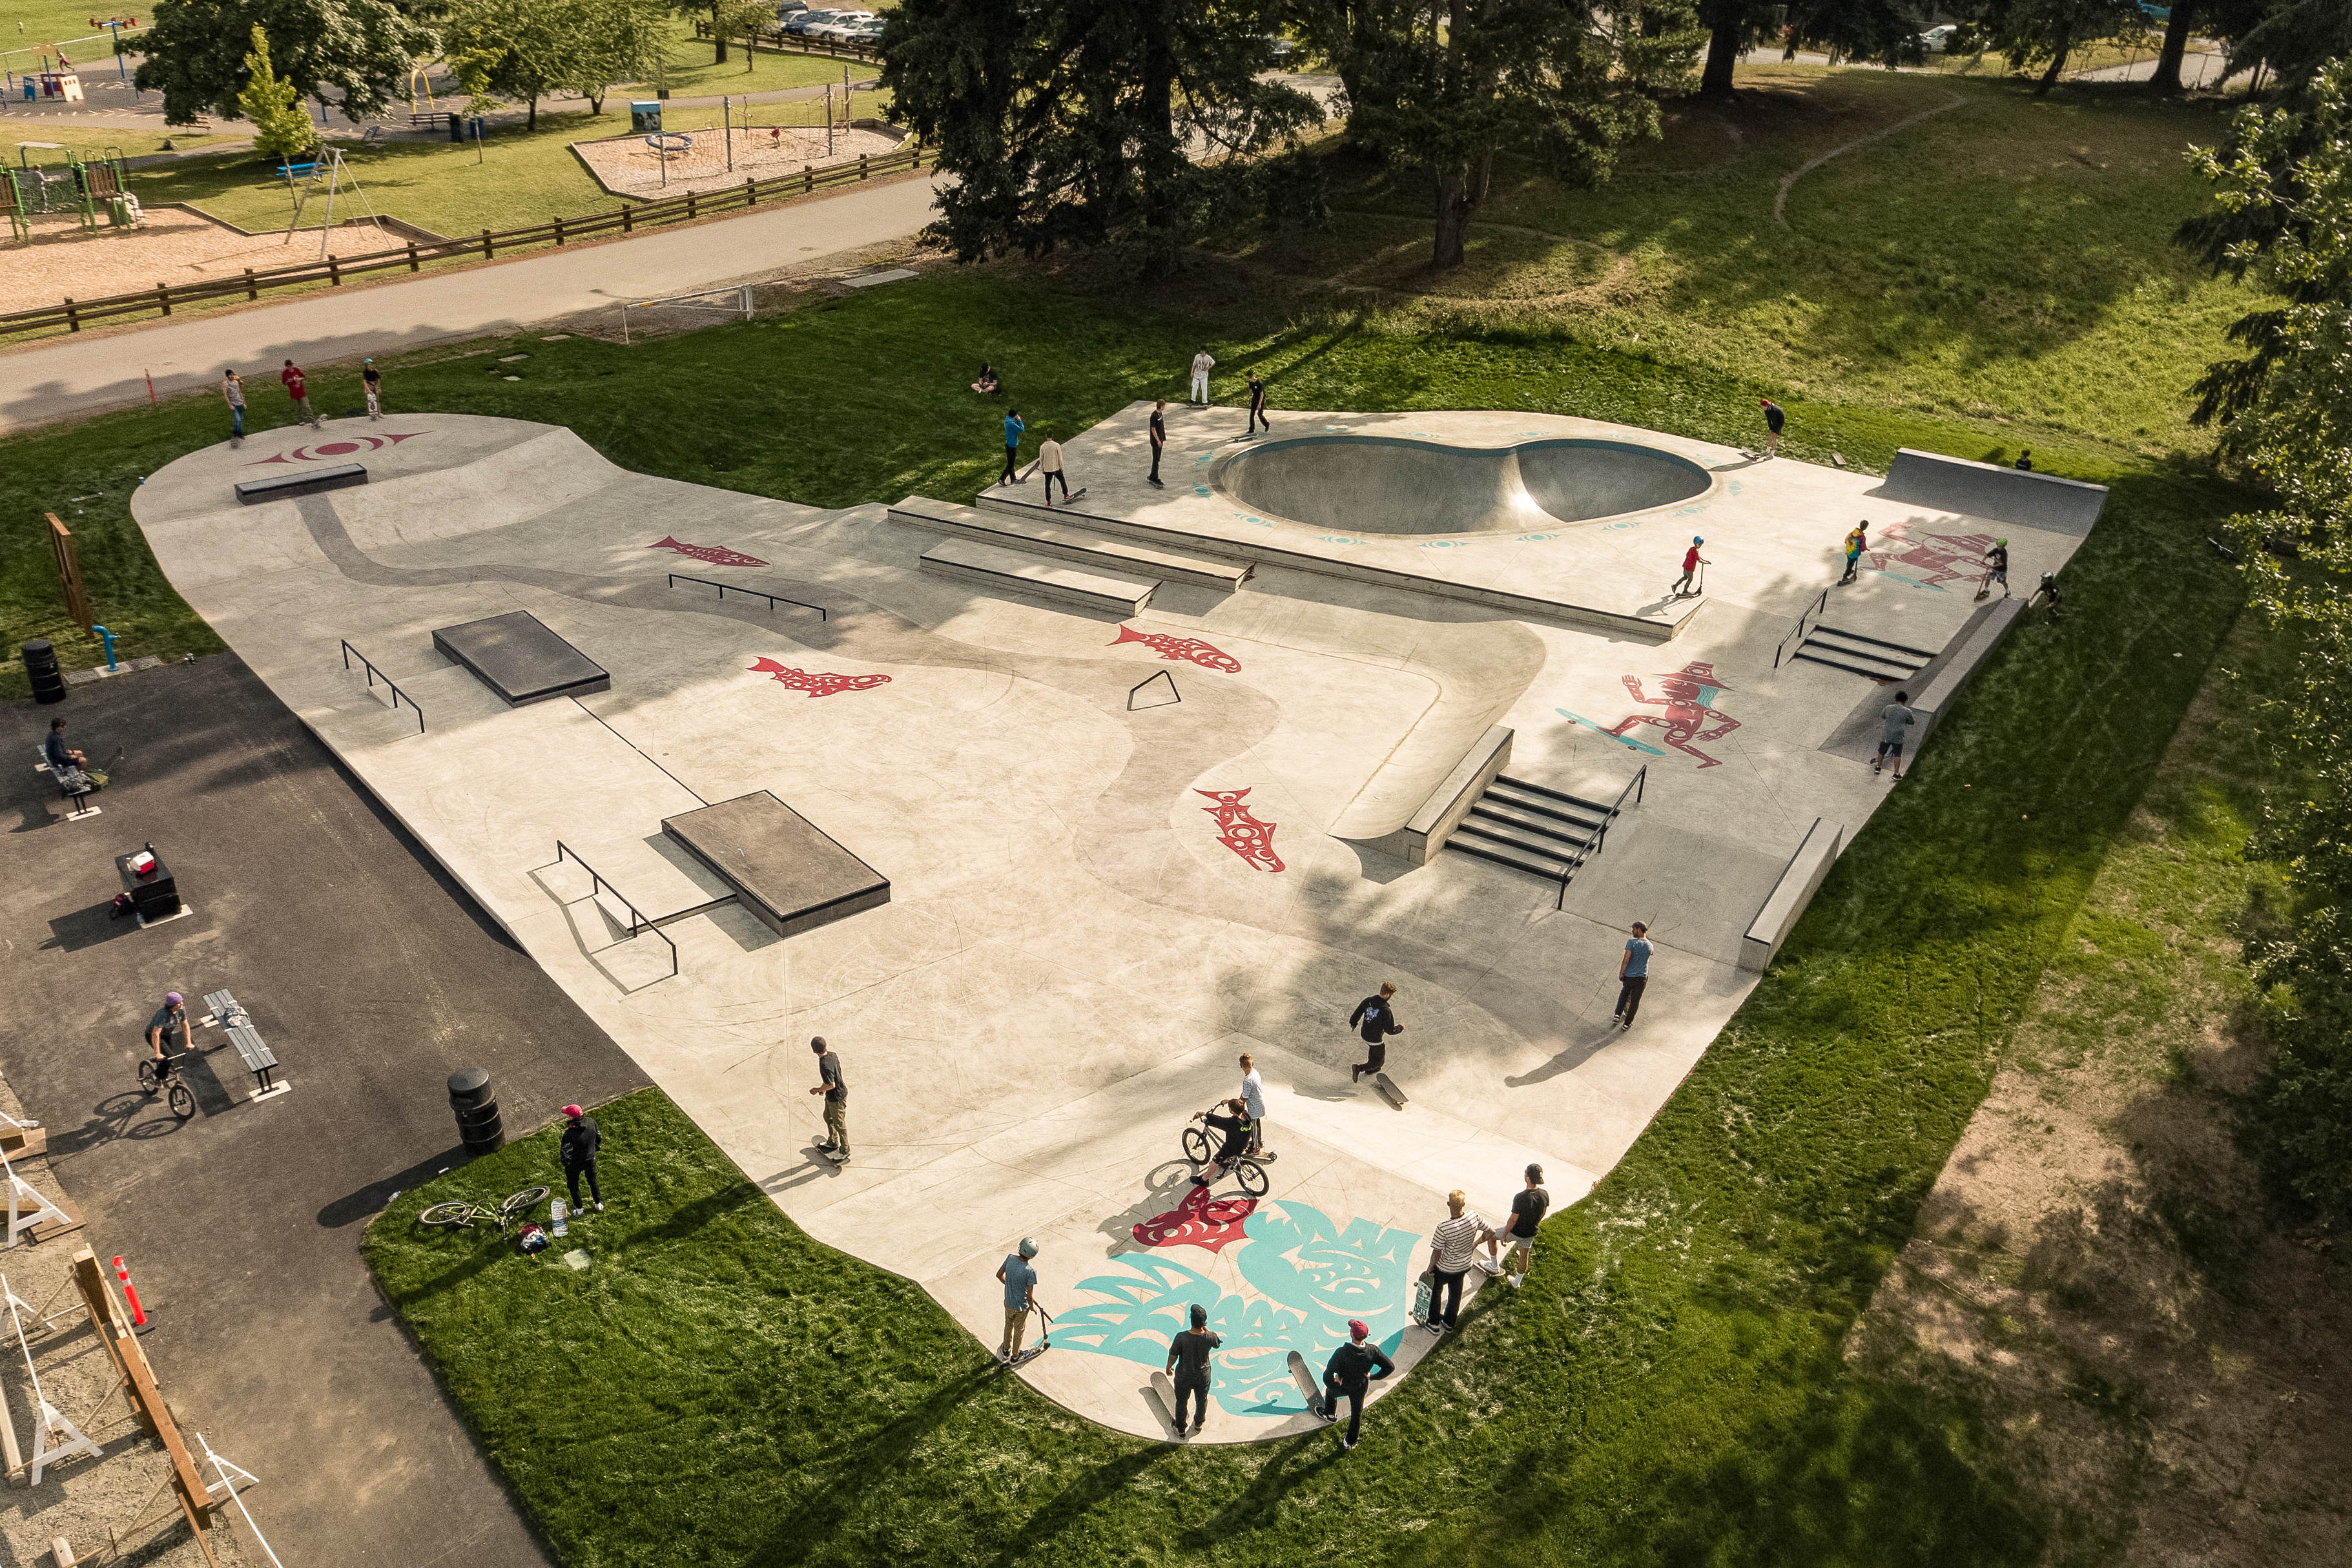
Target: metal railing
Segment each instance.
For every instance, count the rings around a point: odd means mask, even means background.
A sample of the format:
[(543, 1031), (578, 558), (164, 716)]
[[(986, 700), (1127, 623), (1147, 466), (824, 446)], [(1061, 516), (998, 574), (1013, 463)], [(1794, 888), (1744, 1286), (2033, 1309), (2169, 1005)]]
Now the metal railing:
[(626, 940), (632, 940), (642, 931), (651, 931), (669, 947), (672, 958), (672, 978), (678, 973), (678, 955), (675, 942), (660, 930), (657, 924), (645, 917), (630, 900), (562, 841), (557, 839), (558, 866), (568, 857), (592, 877), (592, 899), (598, 890), (608, 891), (630, 912), (631, 923)]
[(1816, 604), (1801, 615), (1795, 626), (1776, 647), (1773, 668), (1777, 669), (1781, 664), (1784, 651), (1790, 641), (1801, 639), (1806, 632), (1809, 619), (1818, 626), (1822, 616), (1825, 614), (1827, 591), (1824, 587)]
[(396, 711), (402, 701), (405, 701), (418, 718), (420, 735), (425, 731), (425, 720), (422, 709), (362, 654), (345, 640), (340, 638), (344, 668), (348, 672), (352, 657), (358, 657), (368, 676), (367, 684), (371, 689), (376, 679), (381, 679), (394, 695), (393, 710)]
[(776, 605), (781, 603), (815, 611), (820, 615), (821, 620), (829, 620), (829, 615), (824, 607), (732, 584), (673, 574), (668, 575), (668, 585), (673, 586), (680, 580), (719, 589), (719, 596), (722, 602), (726, 592), (730, 591), (768, 599), (772, 614)]
[(1610, 825), (1625, 810), (1627, 795), (1632, 795), (1635, 805), (1640, 804), (1644, 794), (1647, 765), (1643, 763), (1622, 789), (1580, 847), (1580, 853), (1561, 873), (1556, 909), (1564, 910), (1565, 892), (1576, 871), (1586, 861), (1601, 852)]

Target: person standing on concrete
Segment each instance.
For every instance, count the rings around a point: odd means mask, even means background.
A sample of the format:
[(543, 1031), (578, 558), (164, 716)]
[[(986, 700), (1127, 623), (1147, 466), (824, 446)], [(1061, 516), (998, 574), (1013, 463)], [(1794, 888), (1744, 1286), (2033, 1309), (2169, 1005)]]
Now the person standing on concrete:
[(1194, 1301), (1189, 1310), (1190, 1328), (1172, 1336), (1165, 1370), (1171, 1378), (1176, 1395), (1175, 1431), (1179, 1438), (1187, 1435), (1186, 1412), (1189, 1398), (1196, 1414), (1189, 1432), (1197, 1436), (1204, 1426), (1212, 1374), (1210, 1354), (1223, 1343), (1220, 1336), (1207, 1331), (1208, 1313), (1205, 1305)]
[(1207, 407), (1209, 400), (1209, 374), (1216, 363), (1204, 345), (1196, 353), (1192, 362), (1191, 403), (1197, 406)]
[(604, 1213), (598, 1173), (598, 1154), (601, 1145), (601, 1131), (594, 1119), (587, 1115), (582, 1106), (574, 1104), (562, 1108), (568, 1121), (560, 1142), (560, 1160), (566, 1180), (572, 1211), (583, 1212), (580, 1193), (582, 1179), (586, 1178), (594, 1212)]
[(1361, 1320), (1349, 1321), (1349, 1341), (1337, 1349), (1327, 1363), (1324, 1378), (1326, 1419), (1336, 1422), (1339, 1399), (1345, 1396), (1349, 1404), (1349, 1419), (1340, 1442), (1341, 1452), (1351, 1450), (1359, 1442), (1363, 1406), (1369, 1395), (1369, 1381), (1391, 1375), (1395, 1365), (1390, 1357), (1370, 1340), (1370, 1328)]
[(1449, 1217), (1434, 1227), (1429, 1269), (1435, 1279), (1427, 1329), (1438, 1336), (1457, 1326), (1462, 1287), (1482, 1241), (1488, 1248), (1491, 1273), (1500, 1270), (1495, 1257), (1497, 1237), (1475, 1212), (1467, 1210), (1465, 1194), (1458, 1189), (1448, 1194)]
[(1712, 563), (1701, 555), (1699, 547), (1704, 544), (1704, 538), (1695, 535), (1684, 559), (1682, 575), (1674, 585), (1672, 592), (1675, 597), (1683, 596), (1685, 590), (1692, 589), (1700, 566)]
[(1621, 989), (1614, 1011), (1614, 1017), (1621, 1026), (1630, 1029), (1639, 1007), (1646, 984), (1646, 966), (1652, 952), (1652, 945), (1646, 936), (1646, 924), (1636, 921), (1631, 927), (1631, 936), (1624, 947), (1620, 970)]
[(1514, 1289), (1520, 1287), (1531, 1263), (1533, 1245), (1538, 1227), (1548, 1213), (1550, 1198), (1543, 1184), (1543, 1172), (1540, 1164), (1531, 1163), (1525, 1168), (1523, 1192), (1514, 1197), (1511, 1207), (1512, 1219), (1504, 1238), (1507, 1244), (1506, 1257), (1517, 1265), (1509, 1270), (1509, 1283)]
[(1026, 427), (1018, 408), (1009, 410), (1003, 422), (1005, 456), (1003, 468), (999, 480), (999, 484), (1022, 482), (1018, 474), (1017, 454), (1020, 440)]
[(304, 372), (289, 358), (284, 363), (281, 378), (301, 421), (307, 422), (316, 428), (323, 428), (323, 421), (316, 415), (307, 393), (307, 384)]
[(1044, 476), (1045, 505), (1054, 505), (1054, 487), (1058, 480), (1066, 503), (1070, 498), (1070, 490), (1064, 469), (1063, 448), (1049, 432), (1043, 437), (1039, 449), (1038, 466)]
[(1011, 1366), (1020, 1358), (1028, 1313), (1035, 1309), (1034, 1288), (1038, 1276), (1032, 1261), (1039, 1252), (1038, 1243), (1032, 1237), (1023, 1237), (1015, 1254), (1007, 1256), (996, 1272), (996, 1279), (1004, 1287), (1005, 1328), (997, 1355), (1001, 1365)]
[(368, 417), (373, 421), (381, 421), (381, 391), (382, 376), (371, 356), (364, 360), (362, 377)]
[(1149, 431), (1151, 457), (1151, 464), (1147, 482), (1164, 488), (1159, 470), (1166, 441), (1164, 413), (1166, 403), (1163, 397), (1158, 400), (1150, 416)]
[(231, 448), (235, 449), (241, 447), (244, 435), (244, 423), (247, 405), (243, 383), (232, 367), (225, 370), (222, 386), (222, 394), (232, 416)]
[(1386, 1038), (1403, 1030), (1394, 1016), (1392, 999), (1397, 990), (1393, 984), (1383, 982), (1376, 995), (1365, 997), (1349, 1016), (1349, 1025), (1359, 1027), (1360, 1037), (1370, 1047), (1368, 1061), (1355, 1065), (1351, 1070), (1351, 1082), (1358, 1081), (1364, 1073), (1379, 1073), (1384, 1067)]
[(816, 1057), (821, 1083), (808, 1091), (813, 1095), (824, 1095), (824, 1116), (828, 1136), (816, 1146), (838, 1165), (845, 1165), (850, 1161), (850, 1144), (846, 1130), (846, 1086), (839, 1056), (830, 1050), (823, 1036), (814, 1037), (809, 1046)]
[(1843, 585), (1853, 583), (1858, 575), (1860, 556), (1867, 547), (1867, 520), (1862, 520), (1845, 537), (1843, 542), (1845, 552), (1845, 568), (1838, 585)]
[(1263, 377), (1253, 368), (1247, 378), (1249, 392), (1249, 423), (1245, 429), (1245, 438), (1255, 434), (1261, 427), (1270, 433), (1270, 423), (1265, 416), (1266, 387)]
[(2011, 595), (2008, 578), (2009, 563), (2008, 543), (2006, 538), (1997, 538), (1985, 556), (1986, 574), (1976, 598), (1980, 600), (1989, 596), (1990, 586), (1997, 583), (2002, 587), (2004, 600)]
[(1263, 1160), (1271, 1160), (1276, 1157), (1265, 1151), (1264, 1146), (1266, 1128), (1263, 1080), (1251, 1054), (1243, 1053), (1238, 1059), (1243, 1072), (1242, 1097), (1245, 1110), (1254, 1128), (1252, 1155)]
[(1785, 414), (1781, 407), (1768, 397), (1759, 400), (1768, 429), (1768, 437), (1762, 456), (1768, 459), (1777, 456), (1777, 448), (1781, 439), (1785, 420)]
[(175, 991), (167, 994), (161, 1007), (152, 1015), (146, 1031), (146, 1037), (159, 1064), (166, 1062), (175, 1054), (185, 1049), (188, 1042), (188, 1025), (182, 994)]
[(1898, 782), (1902, 776), (1902, 762), (1906, 729), (1916, 721), (1916, 712), (1907, 706), (1908, 691), (1898, 691), (1894, 701), (1882, 710), (1883, 732), (1873, 768), (1874, 777), (1878, 774), (1891, 752), (1895, 777)]

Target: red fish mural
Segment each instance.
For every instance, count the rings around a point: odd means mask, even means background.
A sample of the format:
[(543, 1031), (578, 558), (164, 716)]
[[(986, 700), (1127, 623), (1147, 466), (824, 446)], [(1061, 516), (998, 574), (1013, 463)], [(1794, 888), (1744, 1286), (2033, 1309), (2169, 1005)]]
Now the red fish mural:
[(1156, 650), (1164, 661), (1189, 661), (1200, 666), (1227, 673), (1237, 673), (1243, 668), (1239, 661), (1207, 642), (1193, 638), (1180, 638), (1163, 634), (1140, 634), (1122, 626), (1111, 647), (1131, 642), (1139, 642)]
[(732, 566), (764, 566), (768, 562), (719, 546), (689, 544), (676, 541), (673, 537), (667, 537), (647, 548), (670, 549), (682, 555), (715, 565)]
[(757, 673), (764, 673), (789, 689), (805, 691), (814, 698), (822, 698), (845, 690), (866, 690), (888, 682), (893, 678), (884, 674), (852, 676), (832, 673), (810, 672), (784, 666), (771, 658), (762, 657), (748, 670)]
[(1198, 794), (1220, 803), (1203, 811), (1213, 816), (1221, 829), (1218, 840), (1255, 868), (1271, 872), (1284, 871), (1285, 866), (1271, 846), (1276, 824), (1259, 821), (1241, 801), (1250, 789), (1229, 791), (1195, 790)]
[(1661, 715), (1635, 714), (1605, 732), (1622, 740), (1627, 731), (1644, 724), (1661, 727), (1664, 744), (1696, 759), (1700, 769), (1720, 766), (1720, 760), (1699, 751), (1690, 742), (1717, 741), (1739, 727), (1738, 721), (1713, 709), (1716, 694), (1730, 689), (1714, 677), (1712, 663), (1692, 662), (1679, 671), (1657, 675), (1662, 696), (1645, 696), (1640, 677), (1627, 674), (1621, 680), (1636, 702), (1663, 707)]
[(1160, 1215), (1137, 1225), (1131, 1229), (1135, 1241), (1149, 1247), (1198, 1246), (1213, 1252), (1244, 1239), (1244, 1222), (1255, 1210), (1257, 1199), (1250, 1197), (1212, 1197), (1206, 1187), (1192, 1187), (1174, 1211)]

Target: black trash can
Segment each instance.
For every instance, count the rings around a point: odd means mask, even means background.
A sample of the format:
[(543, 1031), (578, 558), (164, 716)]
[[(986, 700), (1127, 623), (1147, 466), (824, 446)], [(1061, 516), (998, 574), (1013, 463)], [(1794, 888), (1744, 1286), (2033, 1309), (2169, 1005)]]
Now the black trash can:
[(67, 689), (51, 643), (46, 639), (30, 639), (20, 645), (23, 661), (36, 701), (43, 705), (63, 701), (67, 695)]
[(450, 1075), (447, 1081), (448, 1095), (457, 1123), (461, 1142), (469, 1155), (478, 1156), (496, 1152), (504, 1142), (502, 1123), (487, 1069), (468, 1067)]
[(448, 140), (453, 142), (460, 142), (466, 140), (465, 126), (465, 117), (458, 113), (451, 112), (446, 115), (448, 129)]

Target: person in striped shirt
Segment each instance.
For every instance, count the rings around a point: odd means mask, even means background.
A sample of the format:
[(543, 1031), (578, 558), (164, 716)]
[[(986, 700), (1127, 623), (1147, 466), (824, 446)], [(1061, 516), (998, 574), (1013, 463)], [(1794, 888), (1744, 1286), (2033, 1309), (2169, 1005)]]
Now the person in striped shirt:
[(1465, 1193), (1458, 1189), (1448, 1194), (1449, 1217), (1434, 1227), (1430, 1268), (1435, 1279), (1427, 1329), (1438, 1336), (1457, 1325), (1463, 1282), (1475, 1258), (1476, 1247), (1483, 1242), (1489, 1253), (1486, 1265), (1489, 1273), (1500, 1271), (1496, 1234), (1475, 1211), (1467, 1210)]

